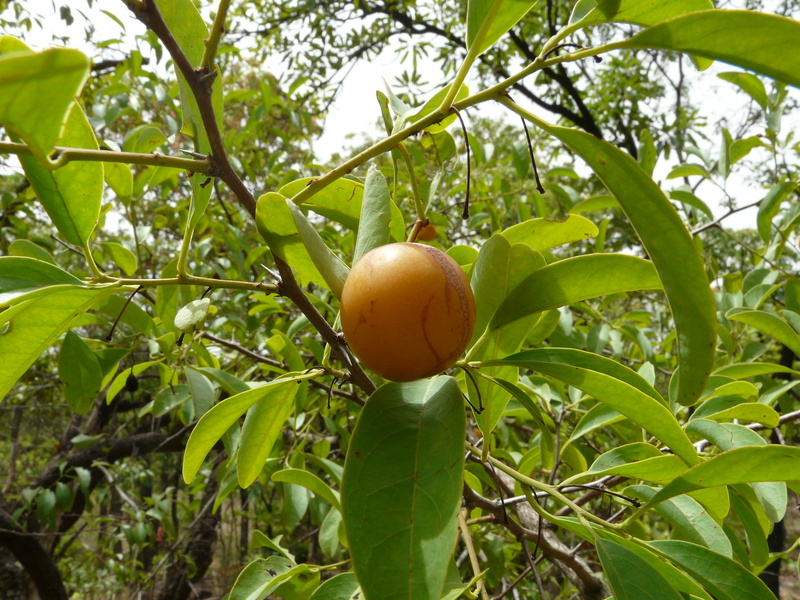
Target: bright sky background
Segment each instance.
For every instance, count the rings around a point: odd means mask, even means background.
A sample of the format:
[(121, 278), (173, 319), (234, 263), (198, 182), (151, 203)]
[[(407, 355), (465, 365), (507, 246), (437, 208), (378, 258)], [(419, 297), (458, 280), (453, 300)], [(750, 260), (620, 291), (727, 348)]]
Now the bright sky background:
[[(349, 75), (347, 85), (343, 86), (326, 120), (324, 133), (314, 144), (314, 149), (320, 160), (327, 160), (334, 152), (341, 152), (361, 139), (362, 134), (374, 136), (379, 133), (377, 126), (380, 113), (375, 97), (375, 92), (384, 88), (383, 80), (390, 82), (403, 71), (393, 51), (386, 51), (373, 61), (358, 63)], [(703, 73), (695, 72), (690, 76), (694, 90), (702, 90), (702, 96), (697, 91), (693, 96), (701, 105), (702, 112), (708, 116), (708, 122), (713, 125), (721, 116), (743, 114), (749, 101), (743, 94), (736, 92), (733, 86), (717, 78), (716, 73), (737, 69), (728, 65), (718, 63)], [(87, 11), (88, 16), (105, 37), (129, 37), (143, 29), (121, 2), (116, 0), (112, 2), (96, 2), (90, 11), (83, 2), (73, 4)], [(71, 37), (70, 45), (92, 55), (93, 45), (82, 39), (81, 17), (76, 8), (72, 8), (76, 23), (69, 27), (55, 14), (46, 24), (46, 31), (35, 31), (27, 37), (28, 43), (41, 48), (52, 44), (51, 40), (60, 36)], [(727, 183), (728, 192), (736, 198), (739, 205), (749, 204), (763, 197), (766, 191), (744, 180), (740, 169), (734, 171)], [(699, 194), (709, 205), (717, 217), (726, 211), (719, 204), (722, 192), (705, 183)], [(729, 217), (724, 223), (731, 228), (754, 227), (756, 212), (754, 208)], [(485, 104), (469, 111), (494, 118), (504, 118), (504, 110), (499, 106)], [(711, 141), (703, 150), (716, 154), (721, 133), (710, 126), (706, 132)], [(654, 178), (663, 179), (674, 164), (660, 159)], [(555, 116), (531, 104), (525, 107), (548, 120), (554, 120)], [(437, 81), (436, 64), (430, 63), (430, 72), (424, 74), (428, 81)], [(127, 32), (122, 32), (118, 23), (101, 11), (109, 10), (125, 24)], [(784, 131), (798, 128), (798, 118), (791, 120), (784, 119)], [(276, 74), (280, 74), (280, 63), (264, 65)], [(677, 187), (681, 181), (667, 182), (666, 188)], [(795, 99), (799, 99), (798, 90), (791, 89)], [(375, 123), (365, 131), (364, 122)], [(756, 149), (750, 157), (758, 157)], [(733, 124), (737, 123), (737, 118), (731, 118)], [(518, 98), (519, 102), (524, 105), (524, 99)]]

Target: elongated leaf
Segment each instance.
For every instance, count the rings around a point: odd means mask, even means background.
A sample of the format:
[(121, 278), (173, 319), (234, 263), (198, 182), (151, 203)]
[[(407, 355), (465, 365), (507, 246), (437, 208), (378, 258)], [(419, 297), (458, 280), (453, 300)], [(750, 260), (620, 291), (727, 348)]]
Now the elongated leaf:
[(480, 55), (493, 45), (521, 19), (532, 8), (537, 4), (539, 0), (469, 0), (467, 8), (467, 24), (466, 47), (475, 56)]
[(315, 228), (306, 217), (298, 206), (290, 201), (286, 202), (292, 214), (301, 240), (313, 263), (324, 279), (327, 285), (338, 299), (341, 295), (343, 286), (350, 269), (337, 257), (325, 243)]
[(0, 89), (4, 90), (0, 98), (0, 124), (30, 147), (37, 163), (47, 168), (53, 168), (52, 155), (56, 144), (61, 137), (68, 114), (89, 75), (90, 63), (88, 57), (78, 50), (65, 48), (53, 48), (36, 53), (28, 51), (23, 43), (7, 36), (0, 39), (4, 42), (0, 46)]
[(758, 566), (762, 566), (766, 565), (769, 559), (769, 549), (765, 533), (761, 525), (753, 507), (743, 498), (736, 493), (731, 493), (731, 505), (744, 526), (751, 557), (751, 561)]
[(726, 314), (727, 319), (744, 323), (767, 334), (779, 342), (787, 346), (796, 354), (800, 355), (800, 335), (786, 321), (776, 314), (759, 310), (749, 310), (733, 309)]
[[(193, 430), (188, 440), (184, 456), (183, 469), (184, 480), (189, 484), (199, 470), (206, 456), (211, 449), (224, 434), (246, 411), (259, 402), (266, 399), (276, 400), (273, 404), (279, 404), (281, 399), (289, 392), (287, 388), (295, 389), (297, 384), (290, 380), (274, 380), (269, 383), (235, 395), (217, 404), (202, 417)], [(263, 465), (263, 459), (258, 468), (259, 472)], [(283, 422), (276, 426), (280, 430)]]
[(639, 375), (616, 362), (591, 353), (576, 350), (543, 348), (520, 352), (500, 361), (489, 361), (484, 365), (507, 364), (533, 370), (556, 379), (580, 389), (623, 414), (666, 444), (690, 466), (698, 463), (696, 450), (672, 414), (667, 408), (656, 391)]
[(229, 600), (261, 600), (265, 598), (279, 586), (299, 575), (312, 572), (308, 565), (304, 564), (298, 565), (284, 556), (271, 556), (265, 559), (257, 559), (246, 566), (238, 576), (228, 597)]
[[(321, 190), (301, 204), (307, 208), (320, 215), (337, 222), (354, 231), (358, 231), (362, 208), (364, 189), (364, 184), (350, 179), (339, 179), (333, 184)], [(403, 241), (405, 237), (405, 227), (402, 214), (394, 202), (391, 202), (391, 221), (389, 225), (391, 237), (394, 241)], [(285, 197), (290, 198), (305, 189), (316, 178), (305, 178), (290, 182), (279, 189), (279, 193)]]
[(535, 120), (537, 124), (569, 146), (586, 161), (620, 203), (654, 264), (664, 287), (677, 329), (679, 357), (677, 400), (681, 405), (691, 405), (700, 395), (713, 365), (716, 340), (715, 302), (706, 276), (704, 263), (682, 221), (659, 187), (639, 166), (634, 159), (614, 146), (585, 132), (554, 126)]
[(599, 528), (596, 532), (599, 537), (611, 541), (637, 555), (660, 573), (676, 590), (704, 600), (713, 600), (711, 596), (693, 580), (669, 562), (664, 560), (653, 551), (641, 542), (637, 542), (632, 539), (623, 538)]
[(55, 265), (34, 258), (15, 256), (0, 257), (0, 308), (9, 304), (30, 292), (51, 286), (62, 285), (81, 285), (82, 281)]
[(572, 477), (568, 481), (572, 481), (580, 478), (610, 475), (619, 475), (657, 483), (665, 483), (669, 482), (686, 471), (687, 465), (678, 456), (662, 454), (659, 450), (650, 444), (640, 443), (633, 443), (611, 450), (597, 458), (588, 471)]
[(341, 511), (339, 496), (338, 492), (332, 489), (317, 476), (311, 472), (300, 469), (291, 468), (275, 472), (272, 476), (272, 481), (292, 483), (304, 487), (323, 499), (336, 509)]
[(613, 592), (615, 600), (641, 600), (645, 598), (652, 600), (682, 600), (682, 596), (661, 573), (638, 555), (630, 550), (607, 539), (599, 539), (596, 546), (600, 560)]
[(365, 181), (357, 241), (353, 259), (353, 263), (357, 262), (359, 258), (371, 250), (389, 242), (390, 237), (391, 205), (390, 193), (385, 177), (376, 167), (372, 166), (369, 170)]
[(598, 234), (597, 226), (589, 220), (579, 215), (571, 214), (563, 221), (555, 221), (542, 218), (530, 219), (505, 229), (501, 234), (512, 243), (524, 243), (539, 251), (545, 250), (565, 244), (593, 238)]
[(0, 362), (0, 398), (4, 397), (14, 384), (40, 355), (49, 346), (69, 327), (73, 319), (87, 310), (97, 299), (114, 292), (113, 288), (106, 287), (86, 289), (69, 286), (54, 286), (30, 299), (21, 301), (0, 314), (0, 354), (3, 358)]
[(689, 14), (661, 23), (641, 32), (629, 40), (624, 46), (631, 48), (653, 48), (685, 52), (735, 65), (800, 88), (800, 22), (776, 15), (747, 10), (708, 10)]
[(764, 242), (769, 242), (772, 232), (772, 220), (779, 210), (781, 204), (792, 191), (796, 188), (797, 184), (793, 182), (783, 182), (773, 187), (768, 193), (759, 206), (757, 217), (757, 225), (760, 236)]
[[(55, 170), (45, 169), (33, 156), (20, 156), (19, 159), (32, 186), (42, 204), (59, 232), (70, 242), (81, 247), (86, 244), (98, 221), (104, 182), (102, 162), (71, 162)], [(64, 146), (89, 149), (95, 149), (99, 147), (93, 131), (85, 114), (77, 103), (73, 103), (68, 115), (62, 135), (59, 139), (59, 144)]]
[(348, 572), (336, 576), (324, 582), (312, 595), (308, 600), (358, 600), (360, 589), (358, 582), (354, 573)]
[(749, 95), (752, 99), (756, 101), (762, 109), (767, 110), (769, 102), (767, 91), (762, 81), (757, 77), (749, 73), (744, 73), (735, 71), (731, 72), (718, 73), (717, 77), (734, 84)]
[(456, 532), (456, 516), (461, 504), (465, 416), (463, 401), (456, 381), (448, 376), (407, 383), (389, 383), (379, 388), (368, 400), (360, 416), (349, 445), (342, 486), (342, 510), (354, 568), (366, 598), (430, 600), (440, 599), (453, 549)]
[(741, 565), (730, 558), (698, 545), (683, 541), (661, 540), (650, 542), (650, 547), (685, 571), (704, 586), (717, 600), (775, 600), (774, 596), (762, 581)]
[(633, 256), (618, 254), (590, 254), (562, 260), (537, 270), (520, 283), (505, 299), (495, 312), (490, 324), (490, 328), (497, 328), (534, 313), (608, 294), (640, 290), (661, 289), (661, 282), (652, 263)]
[(768, 445), (766, 446), (752, 446), (736, 448), (720, 454), (692, 468), (657, 493), (648, 504), (653, 505), (670, 498), (698, 490), (742, 483), (800, 481), (800, 448), (783, 446)]
[(280, 434), (288, 417), (294, 408), (294, 400), (299, 386), (292, 378), (287, 385), (282, 379), (271, 382), (281, 384), (249, 409), (241, 431), (240, 446), (237, 462), (237, 472), (240, 486), (245, 488), (252, 484), (262, 470), (276, 440)]
[[(654, 509), (673, 527), (671, 539), (679, 539), (702, 545), (725, 556), (732, 558), (733, 554), (731, 543), (721, 526), (706, 511), (698, 501), (688, 496), (681, 496), (659, 503)], [(632, 486), (627, 488), (625, 493), (645, 501), (650, 500), (656, 493), (656, 489), (645, 486)]]
[(623, 22), (644, 25), (653, 25), (660, 22), (689, 12), (715, 8), (711, 0), (659, 0), (644, 2), (640, 0), (579, 0), (575, 5), (569, 21), (570, 31), (576, 26), (580, 27), (607, 22)]
[(90, 410), (94, 400), (98, 395), (103, 377), (100, 365), (96, 357), (84, 340), (71, 331), (67, 331), (60, 353), (58, 369), (59, 377), (66, 385), (66, 398), (71, 410), (79, 414), (84, 414)]

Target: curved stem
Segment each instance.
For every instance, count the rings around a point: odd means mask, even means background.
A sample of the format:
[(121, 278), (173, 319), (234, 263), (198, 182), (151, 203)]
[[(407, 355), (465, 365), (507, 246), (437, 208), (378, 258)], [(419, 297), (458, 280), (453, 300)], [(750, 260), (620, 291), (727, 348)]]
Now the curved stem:
[(211, 72), (215, 67), (216, 52), (225, 29), (225, 22), (230, 4), (230, 0), (220, 0), (215, 19), (212, 25), (209, 37), (205, 42), (206, 47), (201, 64), (201, 68)]

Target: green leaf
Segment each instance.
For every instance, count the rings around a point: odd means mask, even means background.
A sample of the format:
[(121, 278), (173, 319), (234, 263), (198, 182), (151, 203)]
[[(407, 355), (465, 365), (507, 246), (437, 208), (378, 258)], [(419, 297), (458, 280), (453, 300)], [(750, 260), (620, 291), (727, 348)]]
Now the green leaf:
[(612, 541), (605, 539), (598, 539), (596, 545), (599, 557), (610, 586), (614, 594), (614, 600), (641, 600), (645, 598), (649, 600), (683, 600), (683, 597), (659, 571), (637, 554), (626, 548)]
[(360, 588), (356, 577), (354, 573), (348, 572), (337, 575), (326, 581), (312, 594), (309, 600), (357, 600), (360, 595)]
[[(237, 472), (240, 486), (245, 488), (252, 484), (261, 472), (274, 444), (281, 432), (287, 419), (294, 409), (294, 399), (299, 387), (294, 378), (274, 380), (267, 386), (278, 384), (270, 392), (249, 409), (242, 428), (239, 453), (237, 461)], [(218, 407), (231, 400), (232, 398), (216, 405), (206, 415), (210, 414)], [(213, 420), (219, 420), (219, 415), (215, 414)], [(226, 415), (226, 422), (232, 423)], [(189, 447), (187, 443), (187, 456)]]
[[(55, 170), (49, 170), (41, 166), (35, 157), (20, 155), (19, 160), (37, 196), (56, 227), (66, 240), (78, 246), (85, 246), (98, 221), (104, 183), (103, 162), (73, 161)], [(98, 144), (90, 124), (82, 109), (74, 102), (70, 111), (59, 143), (64, 146), (89, 149), (98, 149)]]
[(756, 75), (737, 71), (729, 72), (718, 73), (717, 77), (734, 84), (746, 93), (761, 106), (762, 109), (767, 110), (769, 103), (768, 95), (765, 87), (762, 81)]
[[(318, 192), (301, 204), (305, 207), (318, 214), (341, 224), (353, 231), (359, 230), (364, 190), (364, 184), (354, 180), (342, 178)], [(405, 227), (402, 214), (394, 202), (391, 202), (391, 221), (389, 226), (392, 240), (402, 242), (405, 238)], [(316, 178), (305, 178), (290, 182), (279, 189), (279, 193), (285, 197), (290, 198), (305, 189)]]
[(713, 8), (712, 0), (657, 0), (644, 3), (639, 0), (579, 0), (575, 5), (569, 21), (570, 30), (580, 27), (607, 22), (622, 22), (648, 26), (689, 12)]
[(114, 289), (109, 287), (85, 289), (68, 286), (54, 286), (44, 290), (34, 298), (26, 299), (0, 313), (0, 356), (4, 357), (0, 363), (0, 398), (4, 398), (13, 385), (40, 355), (47, 348), (68, 328), (73, 319), (91, 307), (94, 302), (105, 295), (113, 293)]
[(623, 538), (604, 530), (600, 529), (595, 531), (600, 538), (609, 540), (637, 555), (655, 569), (670, 582), (673, 587), (680, 592), (705, 600), (713, 600), (710, 595), (689, 577), (669, 562), (664, 560), (641, 542), (637, 542), (632, 539)]
[(567, 481), (590, 476), (619, 475), (656, 483), (667, 483), (687, 470), (687, 466), (678, 456), (662, 454), (657, 448), (650, 444), (639, 442), (615, 448), (599, 456), (586, 472), (574, 476)]
[(535, 250), (540, 251), (545, 250), (562, 245), (595, 237), (599, 233), (596, 225), (584, 217), (577, 215), (569, 215), (565, 221), (554, 221), (541, 218), (531, 219), (512, 226), (502, 231), (502, 235), (508, 239), (512, 244), (519, 243), (525, 243)]
[(332, 489), (317, 476), (311, 472), (301, 469), (296, 469), (292, 468), (275, 472), (272, 476), (272, 481), (290, 483), (304, 487), (323, 499), (335, 509), (341, 511), (339, 496), (338, 492)]
[(720, 454), (692, 468), (658, 492), (648, 504), (651, 506), (673, 497), (703, 489), (742, 483), (800, 481), (800, 448), (774, 445), (738, 447)]
[(52, 264), (35, 258), (15, 256), (0, 257), (0, 308), (12, 303), (31, 292), (52, 286), (65, 285), (81, 285), (83, 282), (71, 274)]
[(66, 398), (71, 410), (81, 415), (86, 413), (91, 409), (93, 402), (99, 393), (103, 376), (100, 365), (95, 355), (83, 339), (71, 331), (68, 331), (64, 339), (59, 357), (58, 371), (59, 377), (66, 385)]
[(613, 196), (607, 195), (600, 195), (591, 197), (576, 204), (569, 209), (569, 214), (575, 214), (600, 210), (620, 208), (619, 204)]
[(674, 563), (700, 583), (718, 600), (775, 600), (774, 596), (763, 582), (741, 565), (730, 558), (698, 545), (683, 541), (660, 540), (651, 542), (648, 545), (668, 560)]
[(413, 598), (417, 600), (440, 600), (456, 536), (456, 516), (461, 504), (464, 445), (465, 411), (458, 385), (450, 376), (405, 383), (389, 383), (381, 387), (370, 397), (361, 413), (348, 447), (342, 489), (342, 510), (354, 568), (366, 598)]
[[(418, 111), (408, 115), (404, 115), (406, 123), (413, 123), (432, 113), (439, 108), (449, 92), (452, 84), (448, 84), (442, 88), (423, 105)], [(432, 134), (441, 133), (458, 118), (455, 114), (450, 114), (439, 122), (426, 128), (425, 131)], [(453, 101), (459, 101), (469, 96), (469, 88), (462, 84)]]
[(711, 176), (707, 169), (701, 165), (695, 164), (683, 164), (673, 167), (666, 179), (684, 178), (692, 176), (700, 176), (706, 179), (711, 179)]
[(618, 201), (631, 222), (659, 274), (671, 309), (677, 330), (679, 355), (677, 401), (683, 405), (691, 405), (701, 394), (714, 362), (716, 340), (716, 312), (714, 298), (707, 280), (704, 262), (698, 252), (690, 235), (674, 208), (658, 186), (639, 166), (634, 159), (614, 146), (585, 132), (553, 126), (536, 119), (535, 123), (565, 143), (586, 161)]
[(688, 53), (738, 66), (767, 76), (781, 82), (800, 87), (800, 22), (781, 16), (748, 10), (708, 10), (689, 14), (661, 23), (641, 32), (621, 46), (629, 48), (649, 48), (670, 50)]
[(301, 239), (294, 217), (285, 198), (280, 193), (270, 192), (258, 198), (256, 212), (256, 224), (259, 232), (268, 245), (269, 249), (293, 268), (301, 285), (305, 286), (312, 281), (327, 288), (326, 282), (315, 266)]
[(471, 54), (477, 57), (493, 45), (521, 19), (532, 8), (537, 4), (539, 0), (469, 0), (467, 7), (467, 22), (466, 47)]
[[(186, 483), (190, 483), (199, 470), (209, 451), (233, 424), (251, 407), (263, 400), (267, 401), (266, 406), (280, 405), (286, 394), (291, 394), (296, 385), (292, 380), (277, 379), (263, 385), (235, 395), (217, 404), (200, 419), (190, 435), (184, 455), (183, 474)], [(280, 424), (270, 424), (279, 430), (284, 425), (282, 420)], [(271, 430), (266, 435), (272, 435), (272, 442), (276, 439)], [(259, 473), (263, 465), (263, 460), (258, 466)], [(272, 443), (268, 443), (270, 450)]]
[(658, 438), (668, 446), (690, 466), (698, 463), (696, 450), (657, 392), (639, 374), (614, 361), (585, 351), (559, 348), (543, 348), (524, 351), (499, 361), (488, 361), (479, 366), (506, 364), (528, 369), (552, 377), (581, 390), (613, 408)]
[(138, 266), (137, 257), (132, 251), (118, 243), (114, 242), (104, 242), (101, 245), (105, 254), (128, 276), (132, 276), (136, 271)]
[(299, 207), (291, 201), (287, 202), (302, 242), (313, 263), (324, 279), (328, 287), (338, 299), (341, 295), (342, 289), (349, 273), (349, 269), (331, 250), (322, 239), (314, 226), (307, 218)]
[(669, 198), (693, 207), (701, 211), (713, 221), (714, 216), (713, 213), (706, 203), (691, 192), (679, 189), (670, 191)]
[(731, 493), (730, 497), (732, 507), (744, 526), (751, 557), (751, 561), (758, 566), (765, 566), (769, 561), (769, 549), (765, 533), (761, 525), (753, 507), (743, 498), (736, 493)]
[(764, 242), (769, 242), (772, 232), (772, 220), (778, 212), (781, 204), (786, 198), (791, 193), (796, 189), (797, 184), (793, 182), (783, 182), (773, 187), (762, 201), (759, 206), (757, 217), (757, 225), (759, 234)]
[(18, 238), (9, 244), (8, 249), (8, 255), (11, 256), (32, 258), (55, 265), (55, 261), (50, 252), (38, 244), (29, 240), (22, 238)]
[(358, 233), (353, 260), (353, 265), (365, 254), (375, 248), (388, 243), (390, 239), (391, 207), (391, 201), (390, 194), (386, 180), (382, 173), (376, 167), (370, 166), (365, 181)]
[(561, 260), (537, 270), (521, 282), (503, 301), (494, 313), (490, 324), (490, 328), (497, 328), (534, 313), (574, 303), (599, 296), (622, 292), (657, 289), (661, 289), (661, 282), (652, 262), (629, 255), (615, 254), (589, 254)]
[[(3, 91), (0, 101), (0, 123), (11, 133), (29, 146), (37, 163), (45, 168), (52, 169), (54, 164), (50, 157), (53, 153), (54, 147), (61, 137), (67, 116), (89, 75), (90, 61), (81, 51), (67, 48), (53, 48), (36, 53), (25, 51), (23, 43), (13, 40), (22, 47), (8, 53), (8, 43), (0, 47), (4, 53), (0, 58), (0, 87)], [(2, 41), (6, 42), (14, 38), (2, 37)]]
[[(661, 503), (655, 507), (655, 511), (663, 517), (672, 527), (671, 538), (683, 540), (703, 545), (712, 550), (729, 557), (733, 557), (733, 549), (730, 541), (722, 528), (697, 500), (688, 496), (680, 496)], [(645, 501), (647, 501), (655, 495), (656, 489), (645, 486), (632, 486), (625, 489), (625, 493)]]
[(227, 600), (263, 600), (279, 586), (302, 574), (315, 573), (319, 571), (304, 564), (296, 565), (284, 556), (271, 556), (265, 559), (258, 559), (248, 564), (239, 574), (229, 595)]
[(133, 191), (133, 175), (129, 166), (121, 163), (104, 163), (104, 175), (105, 181), (117, 196), (119, 200), (123, 205), (128, 206), (130, 202)]
[(782, 318), (774, 313), (758, 310), (751, 310), (735, 308), (730, 310), (726, 315), (727, 319), (744, 323), (770, 336), (780, 343), (785, 345), (791, 349), (795, 354), (800, 355), (800, 335)]

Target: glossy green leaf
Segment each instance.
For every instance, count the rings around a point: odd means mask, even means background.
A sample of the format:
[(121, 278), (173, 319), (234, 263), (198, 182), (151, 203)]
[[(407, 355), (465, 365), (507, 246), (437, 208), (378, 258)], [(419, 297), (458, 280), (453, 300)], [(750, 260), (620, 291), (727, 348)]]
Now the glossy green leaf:
[(717, 77), (734, 84), (746, 93), (761, 106), (761, 108), (766, 110), (768, 108), (769, 100), (766, 89), (762, 81), (756, 75), (737, 71), (729, 72), (718, 73)]
[(577, 203), (569, 209), (569, 214), (577, 214), (599, 210), (616, 209), (620, 208), (619, 204), (613, 196), (607, 195), (599, 195), (587, 199)]
[(124, 139), (122, 150), (126, 152), (141, 153), (150, 153), (168, 142), (167, 138), (160, 128), (152, 124), (143, 124), (132, 129), (127, 132)]
[(706, 419), (718, 421), (736, 419), (760, 423), (770, 428), (778, 426), (780, 417), (774, 409), (762, 403), (756, 402), (749, 402), (744, 398), (737, 396), (717, 396), (707, 400), (698, 406), (696, 411), (692, 414), (691, 419)]
[(214, 405), (217, 395), (215, 390), (208, 378), (202, 373), (195, 369), (186, 367), (185, 372), (186, 380), (191, 393), (194, 409), (195, 418), (199, 418), (209, 410)]
[(769, 445), (741, 447), (724, 452), (692, 468), (657, 493), (649, 504), (653, 505), (676, 496), (707, 488), (743, 483), (800, 481), (800, 448), (783, 446)]
[[(442, 88), (437, 92), (417, 111), (405, 116), (405, 122), (412, 123), (418, 121), (438, 109), (451, 89), (451, 83)], [(437, 134), (442, 132), (457, 119), (456, 114), (452, 113), (439, 122), (428, 127), (424, 130), (431, 134)], [(470, 92), (468, 86), (462, 84), (455, 96), (454, 101), (459, 101), (469, 96)]]
[(29, 240), (22, 238), (18, 238), (10, 243), (8, 247), (8, 256), (23, 257), (32, 258), (55, 265), (55, 261), (50, 252), (38, 244)]
[(312, 281), (327, 288), (326, 282), (316, 267), (303, 243), (289, 205), (284, 197), (280, 193), (270, 192), (260, 197), (257, 202), (256, 217), (256, 224), (259, 232), (270, 248), (270, 250), (292, 267), (296, 274), (299, 282), (305, 286)]
[(71, 274), (52, 264), (35, 258), (15, 256), (0, 257), (0, 309), (30, 293), (50, 286), (65, 285), (81, 285), (83, 282)]
[(793, 374), (797, 372), (787, 367), (778, 364), (757, 362), (751, 363), (736, 363), (724, 366), (714, 371), (713, 375), (723, 375), (735, 379), (744, 379), (757, 376), (778, 373), (786, 373)]
[(644, 3), (639, 0), (579, 0), (575, 5), (569, 21), (569, 29), (607, 22), (622, 22), (643, 25), (653, 25), (660, 22), (689, 12), (714, 8), (712, 0), (657, 0)]
[(765, 533), (761, 526), (759, 519), (750, 503), (736, 493), (731, 493), (731, 504), (734, 511), (741, 521), (744, 527), (752, 563), (758, 566), (765, 566), (769, 560), (769, 549)]
[[(245, 488), (252, 484), (261, 472), (274, 444), (281, 432), (287, 419), (294, 409), (294, 400), (299, 386), (294, 378), (273, 380), (267, 386), (276, 385), (271, 391), (248, 410), (241, 432), (239, 454), (237, 460), (237, 472), (240, 486)], [(231, 398), (218, 404), (207, 413), (208, 415)], [(187, 457), (191, 441), (191, 436), (187, 448)], [(214, 415), (214, 421), (219, 420), (219, 415)]]
[(385, 176), (373, 165), (368, 171), (365, 182), (362, 202), (359, 228), (353, 260), (353, 264), (358, 261), (360, 257), (375, 248), (388, 243), (390, 239), (391, 205), (390, 193)]
[(677, 401), (683, 405), (691, 405), (700, 395), (713, 365), (717, 334), (714, 299), (706, 275), (704, 262), (685, 226), (669, 201), (658, 186), (629, 155), (610, 144), (582, 131), (553, 126), (536, 120), (537, 124), (569, 146), (590, 166), (618, 201), (631, 222), (654, 265), (662, 282), (676, 325), (679, 355)]
[(501, 361), (489, 361), (484, 365), (507, 364), (532, 370), (557, 379), (581, 390), (613, 408), (658, 438), (668, 446), (690, 466), (698, 463), (696, 450), (673, 415), (659, 398), (659, 394), (639, 375), (615, 361), (585, 351), (559, 348), (543, 348), (520, 352)]
[(800, 22), (781, 16), (748, 10), (707, 10), (685, 15), (656, 25), (641, 32), (625, 43), (623, 47), (636, 48), (650, 48), (679, 51), (735, 65), (797, 87), (800, 86)]
[(674, 588), (680, 592), (705, 600), (713, 600), (709, 594), (693, 580), (669, 562), (664, 560), (645, 545), (632, 539), (620, 537), (605, 530), (599, 529), (595, 531), (599, 537), (611, 541), (637, 555), (667, 579)]
[(370, 397), (361, 413), (348, 447), (342, 489), (342, 510), (354, 568), (366, 598), (440, 600), (456, 536), (456, 516), (461, 504), (465, 417), (464, 403), (455, 380), (447, 376), (407, 383), (390, 383), (381, 387)]
[(275, 472), (272, 476), (272, 481), (290, 483), (304, 487), (323, 499), (336, 509), (341, 511), (339, 496), (338, 492), (332, 489), (317, 476), (309, 471), (291, 468)]
[(645, 597), (649, 600), (683, 600), (682, 596), (660, 572), (637, 554), (626, 548), (608, 539), (598, 539), (596, 545), (599, 558), (613, 593), (615, 600), (641, 600)]
[(4, 398), (13, 385), (40, 355), (47, 348), (68, 328), (73, 319), (90, 308), (94, 302), (103, 296), (114, 292), (112, 288), (96, 288), (86, 289), (69, 286), (53, 286), (32, 298), (23, 300), (0, 313), (0, 355), (3, 359), (0, 363), (0, 398)]
[(131, 276), (136, 272), (138, 265), (136, 256), (132, 251), (118, 243), (114, 242), (105, 242), (100, 245), (106, 254), (122, 271), (126, 276)]
[(638, 442), (615, 448), (599, 456), (585, 473), (574, 476), (566, 481), (571, 481), (581, 478), (611, 475), (618, 475), (656, 483), (667, 483), (686, 471), (687, 467), (685, 462), (675, 455), (663, 454), (654, 445)]
[(540, 251), (566, 244), (593, 238), (598, 234), (598, 229), (594, 223), (582, 216), (573, 214), (568, 216), (565, 221), (555, 221), (542, 218), (531, 219), (512, 226), (502, 231), (502, 235), (508, 239), (512, 244), (519, 243), (525, 243), (535, 250)]
[[(672, 526), (671, 539), (678, 539), (702, 545), (725, 556), (732, 558), (734, 553), (731, 544), (723, 529), (708, 513), (698, 501), (689, 496), (681, 496), (659, 503), (654, 510), (659, 514)], [(649, 501), (656, 493), (656, 489), (646, 486), (630, 486), (624, 492), (644, 501)]]
[[(184, 481), (190, 483), (199, 470), (209, 451), (233, 424), (250, 408), (263, 400), (266, 406), (282, 406), (282, 402), (287, 396), (291, 396), (297, 384), (291, 380), (279, 379), (230, 397), (218, 403), (200, 419), (190, 435), (184, 455), (183, 470)], [(279, 424), (271, 424), (271, 428), (279, 431), (283, 424), (282, 420)], [(272, 443), (277, 435), (268, 430), (263, 437), (272, 436)], [(257, 467), (259, 473), (263, 465), (264, 457)], [(269, 445), (270, 450), (273, 444), (266, 441), (262, 445)], [(261, 446), (261, 441), (256, 439), (255, 444)], [(240, 454), (239, 465), (243, 461)]]
[(684, 541), (666, 540), (649, 542), (650, 547), (685, 571), (708, 590), (718, 600), (775, 600), (774, 596), (762, 581), (741, 565), (730, 558), (699, 545)]
[[(321, 190), (302, 203), (303, 207), (343, 225), (353, 231), (358, 231), (361, 214), (364, 190), (364, 184), (354, 180), (342, 178)], [(391, 220), (389, 227), (392, 241), (401, 241), (405, 240), (405, 227), (402, 214), (394, 202), (391, 202)], [(290, 182), (279, 189), (279, 193), (285, 197), (290, 198), (305, 189), (316, 178), (305, 178)]]
[(355, 573), (348, 572), (337, 575), (326, 581), (312, 594), (309, 600), (357, 600), (360, 596), (360, 588)]
[(534, 313), (608, 294), (641, 290), (661, 289), (661, 282), (652, 262), (629, 255), (615, 254), (589, 254), (561, 260), (537, 270), (520, 283), (505, 299), (497, 309), (490, 323), (490, 328), (497, 328)]
[(730, 320), (741, 322), (747, 325), (765, 333), (779, 342), (787, 346), (796, 354), (800, 355), (800, 334), (793, 328), (781, 317), (773, 313), (759, 310), (744, 310), (736, 308), (731, 310), (726, 314), (726, 318)]
[(527, 12), (537, 4), (539, 0), (469, 0), (467, 6), (467, 21), (466, 46), (470, 54), (477, 57), (491, 47), (507, 32), (522, 19)]
[(93, 403), (100, 391), (103, 374), (99, 363), (96, 357), (84, 340), (72, 331), (68, 331), (64, 339), (59, 357), (58, 372), (60, 380), (66, 384), (65, 397), (72, 411), (81, 415), (87, 413), (92, 407)]
[(89, 75), (90, 63), (88, 57), (78, 50), (66, 48), (52, 48), (36, 53), (25, 50), (24, 44), (7, 36), (3, 40), (12, 41), (20, 45), (14, 49), (8, 48), (9, 44), (3, 44), (0, 59), (0, 87), (4, 91), (0, 97), (0, 123), (12, 134), (18, 137), (29, 146), (37, 163), (47, 168), (53, 168), (51, 157), (54, 147), (61, 137), (67, 116)]
[(290, 201), (286, 201), (290, 210), (302, 242), (315, 267), (322, 276), (327, 286), (337, 298), (341, 296), (342, 289), (349, 273), (349, 268), (336, 256), (322, 239), (317, 230), (298, 206)]
[[(104, 184), (103, 163), (74, 161), (54, 170), (49, 170), (41, 166), (35, 157), (22, 155), (18, 157), (36, 194), (54, 224), (66, 240), (80, 247), (86, 244), (98, 221)], [(98, 149), (98, 144), (96, 138), (87, 118), (78, 104), (73, 103), (68, 115), (59, 144), (63, 146), (90, 149)]]
[(791, 193), (796, 189), (797, 184), (793, 182), (784, 182), (772, 187), (759, 206), (757, 217), (757, 225), (759, 234), (764, 242), (768, 242), (772, 234), (772, 220), (778, 212), (782, 203), (787, 197)]

